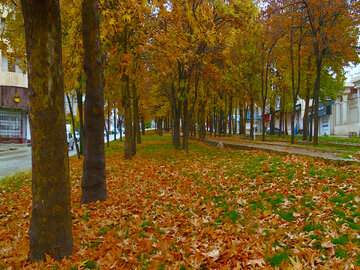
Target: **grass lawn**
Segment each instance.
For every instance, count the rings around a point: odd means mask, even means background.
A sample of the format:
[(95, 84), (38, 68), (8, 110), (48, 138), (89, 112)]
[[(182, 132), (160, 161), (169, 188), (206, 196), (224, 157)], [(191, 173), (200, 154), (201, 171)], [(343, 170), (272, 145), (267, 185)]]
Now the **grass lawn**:
[(258, 151), (241, 151), (226, 149), (217, 149), (198, 142), (190, 142), (188, 155), (182, 151), (173, 150), (170, 136), (145, 136), (133, 161), (125, 161), (123, 157), (123, 144), (118, 141), (111, 143), (111, 147), (106, 149), (106, 163), (108, 198), (104, 203), (80, 204), (81, 191), (80, 186), (82, 161), (71, 157), (70, 164), (72, 199), (73, 231), (75, 250), (70, 258), (59, 263), (50, 259), (41, 265), (28, 262), (28, 232), (31, 212), (30, 175), (19, 175), (5, 180), (0, 186), (0, 269), (10, 267), (16, 268), (53, 269), (121, 269), (212, 269), (217, 268), (234, 269), (283, 268), (296, 269), (340, 269), (360, 267), (360, 169), (353, 166), (338, 168), (313, 159), (295, 156), (280, 156)]
[[(320, 142), (331, 143), (353, 143), (360, 144), (360, 137), (353, 137), (349, 138), (345, 137), (325, 136), (319, 136), (318, 138), (319, 140), (320, 145), (322, 143)], [(279, 135), (266, 135), (266, 138), (277, 140), (284, 140), (290, 141), (291, 139), (291, 135), (285, 135), (283, 139), (282, 135), (280, 138)], [(295, 135), (295, 140), (300, 141), (302, 141), (303, 138), (302, 135)], [(256, 136), (259, 137), (261, 137), (261, 135)]]

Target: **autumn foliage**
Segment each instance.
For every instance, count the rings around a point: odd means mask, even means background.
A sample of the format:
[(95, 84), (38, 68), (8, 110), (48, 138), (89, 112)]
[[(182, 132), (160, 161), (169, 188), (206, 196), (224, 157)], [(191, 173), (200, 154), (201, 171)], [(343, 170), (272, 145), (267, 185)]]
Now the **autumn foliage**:
[(20, 174), (1, 183), (0, 248), (0, 267), (35, 269), (55, 266), (61, 269), (75, 269), (166, 268), (186, 269), (197, 268), (221, 268), (254, 269), (275, 267), (297, 269), (317, 268), (322, 269), (343, 269), (347, 267), (354, 269), (360, 266), (359, 244), (359, 168), (348, 166), (340, 168), (308, 158), (289, 155), (280, 156), (257, 151), (236, 151), (228, 149), (219, 150), (200, 143), (190, 142), (189, 155), (173, 150), (170, 137), (145, 136), (136, 156), (130, 161), (123, 159), (123, 144), (117, 141), (106, 152), (108, 199), (104, 202), (81, 204), (80, 178), (82, 173), (81, 160), (70, 159), (72, 214), (75, 252), (68, 259), (58, 263), (47, 256), (47, 262), (29, 264), (28, 260), (29, 246), (28, 237), (30, 206), (30, 175)]

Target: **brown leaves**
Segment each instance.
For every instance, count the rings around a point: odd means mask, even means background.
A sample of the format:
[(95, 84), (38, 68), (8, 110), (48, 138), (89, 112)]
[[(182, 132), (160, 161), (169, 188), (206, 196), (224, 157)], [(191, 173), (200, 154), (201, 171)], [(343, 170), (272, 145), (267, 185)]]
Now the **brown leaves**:
[(80, 205), (81, 160), (71, 159), (70, 164), (72, 199), (73, 230), (75, 250), (69, 259), (59, 263), (48, 258), (47, 262), (30, 264), (27, 260), (29, 250), (28, 241), (29, 216), (31, 201), (29, 176), (16, 177), (1, 187), (2, 193), (0, 200), (0, 266), (4, 268), (29, 268), (35, 269), (55, 266), (61, 269), (68, 269), (72, 266), (78, 269), (97, 267), (104, 269), (139, 268), (198, 268), (205, 266), (211, 269), (227, 268), (236, 269), (254, 269), (275, 267), (295, 269), (320, 268), (343, 268), (346, 264), (355, 266), (359, 247), (357, 238), (358, 186), (359, 175), (357, 169), (350, 167), (339, 169), (301, 157), (284, 157), (266, 154), (259, 151), (247, 152), (211, 149), (201, 144), (191, 145), (190, 155), (172, 150), (170, 136), (159, 138), (146, 136), (133, 161), (124, 161), (122, 152), (116, 152), (124, 146), (118, 142), (106, 153), (108, 198), (105, 202)]

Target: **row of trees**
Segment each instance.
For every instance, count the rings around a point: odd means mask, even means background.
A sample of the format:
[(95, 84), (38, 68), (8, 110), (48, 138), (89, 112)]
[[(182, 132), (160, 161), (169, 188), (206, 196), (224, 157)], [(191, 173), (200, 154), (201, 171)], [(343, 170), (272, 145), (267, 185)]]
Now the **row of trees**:
[[(205, 139), (207, 123), (210, 134), (223, 135), (227, 132), (245, 134), (248, 110), (250, 113), (250, 132), (252, 137), (256, 105), (262, 109), (262, 125), (265, 126), (265, 114), (268, 108), (273, 116), (271, 126), (273, 131), (276, 101), (281, 103), (280, 128), (286, 111), (292, 111), (291, 125), (293, 143), (295, 106), (299, 97), (305, 99), (304, 139), (307, 139), (307, 118), (310, 107), (314, 113), (314, 144), (318, 143), (318, 103), (341, 90), (343, 66), (359, 60), (356, 51), (360, 6), (359, 1), (267, 0), (257, 4), (253, 1), (173, 0), (122, 1), (108, 0), (69, 0), (17, 1), (1, 0), (9, 9), (6, 30), (1, 35), (0, 49), (7, 54), (22, 54), (24, 49), (23, 21), (25, 29), (30, 98), (30, 120), (33, 146), (33, 205), (30, 234), (31, 260), (42, 260), (47, 253), (59, 260), (73, 251), (71, 227), (69, 175), (65, 133), (64, 98), (64, 92), (77, 98), (80, 121), (84, 166), (82, 182), (82, 203), (106, 199), (105, 167), (103, 129), (105, 125), (104, 120), (112, 111), (121, 113), (126, 130), (124, 158), (131, 159), (136, 153), (136, 144), (141, 143), (140, 124), (155, 117), (161, 131), (163, 121), (166, 128), (171, 127), (174, 148), (188, 150), (188, 139), (198, 125), (200, 137)], [(232, 121), (232, 115), (239, 113), (240, 123)], [(83, 94), (86, 98), (83, 111)]]

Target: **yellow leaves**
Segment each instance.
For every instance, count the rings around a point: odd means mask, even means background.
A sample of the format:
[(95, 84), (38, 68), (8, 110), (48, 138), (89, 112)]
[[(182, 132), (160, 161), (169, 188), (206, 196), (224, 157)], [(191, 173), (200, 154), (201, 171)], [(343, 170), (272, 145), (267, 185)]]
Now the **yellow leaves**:
[(125, 14), (122, 16), (122, 20), (127, 23), (130, 23), (131, 21), (131, 15), (129, 14)]

